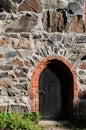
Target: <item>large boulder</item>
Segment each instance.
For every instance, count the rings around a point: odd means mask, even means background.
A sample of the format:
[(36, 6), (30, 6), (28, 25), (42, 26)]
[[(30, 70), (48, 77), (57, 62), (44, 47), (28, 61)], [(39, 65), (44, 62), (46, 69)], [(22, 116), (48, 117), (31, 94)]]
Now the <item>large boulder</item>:
[(42, 11), (42, 2), (41, 4), (40, 0), (25, 0), (20, 4), (19, 9), (21, 11), (30, 11), (34, 12), (39, 13)]

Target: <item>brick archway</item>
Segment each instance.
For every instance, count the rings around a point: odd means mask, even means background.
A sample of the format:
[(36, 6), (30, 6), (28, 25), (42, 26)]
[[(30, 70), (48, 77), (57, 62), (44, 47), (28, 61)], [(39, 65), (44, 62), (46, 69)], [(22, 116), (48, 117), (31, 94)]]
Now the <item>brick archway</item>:
[(73, 77), (73, 87), (74, 93), (73, 91), (74, 95), (74, 98), (77, 94), (78, 88), (76, 74), (74, 70), (73, 69), (72, 65), (64, 58), (60, 56), (50, 56), (45, 58), (37, 64), (34, 69), (31, 76), (30, 89), (30, 94), (29, 92), (30, 96), (30, 102), (31, 110), (32, 112), (39, 111), (39, 97), (38, 93), (39, 87), (39, 79), (40, 75), (43, 70), (47, 65), (49, 62), (49, 61), (54, 59), (59, 61), (65, 64), (70, 71)]

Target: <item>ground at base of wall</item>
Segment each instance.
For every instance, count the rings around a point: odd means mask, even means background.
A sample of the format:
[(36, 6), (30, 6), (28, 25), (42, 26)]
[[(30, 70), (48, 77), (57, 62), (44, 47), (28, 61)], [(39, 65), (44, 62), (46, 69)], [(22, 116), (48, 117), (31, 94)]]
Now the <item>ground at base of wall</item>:
[(75, 123), (71, 122), (71, 123), (68, 121), (58, 121), (60, 122), (56, 121), (39, 121), (39, 123), (38, 124), (42, 126), (43, 126), (43, 130), (86, 130), (86, 128), (85, 124), (78, 124), (78, 122)]
[(46, 128), (46, 130), (86, 130), (86, 129), (82, 129), (74, 128), (75, 129), (71, 128), (62, 128), (53, 126), (51, 127)]

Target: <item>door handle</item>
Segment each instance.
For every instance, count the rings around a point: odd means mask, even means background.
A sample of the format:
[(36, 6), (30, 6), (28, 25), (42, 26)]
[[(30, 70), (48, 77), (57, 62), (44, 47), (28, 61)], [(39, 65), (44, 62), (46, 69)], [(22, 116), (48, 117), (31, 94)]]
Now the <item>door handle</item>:
[(44, 95), (45, 93), (45, 91), (43, 91), (40, 90), (36, 92), (40, 94), (40, 95)]

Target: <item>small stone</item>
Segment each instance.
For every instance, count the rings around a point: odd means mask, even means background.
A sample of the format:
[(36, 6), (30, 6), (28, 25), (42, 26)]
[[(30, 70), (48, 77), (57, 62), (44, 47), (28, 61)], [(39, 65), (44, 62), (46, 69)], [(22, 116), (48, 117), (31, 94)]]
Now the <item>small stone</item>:
[(80, 76), (85, 76), (86, 74), (85, 72), (80, 70), (78, 73)]
[(84, 78), (82, 79), (80, 79), (80, 83), (86, 85), (86, 79)]
[(8, 73), (6, 72), (2, 72), (4, 73), (0, 73), (0, 78), (2, 78), (8, 76)]
[(28, 60), (24, 60), (25, 65), (29, 68), (31, 68), (31, 65)]
[(16, 96), (20, 94), (20, 91), (17, 89), (13, 87), (9, 87), (9, 85), (7, 89), (8, 96), (13, 97), (11, 96)]
[(7, 90), (9, 98), (10, 97), (11, 97), (15, 96), (15, 92), (12, 91), (11, 88), (8, 88)]
[(12, 58), (18, 55), (19, 54), (15, 51), (10, 51), (12, 52), (9, 52), (5, 54), (6, 56), (6, 58)]
[(32, 44), (31, 41), (25, 39), (23, 40), (17, 40), (15, 41), (14, 39), (13, 48), (16, 49), (26, 49), (30, 50), (32, 48)]
[[(0, 96), (4, 96), (8, 96), (6, 88), (2, 88), (1, 86), (0, 91)], [(2, 97), (2, 98), (3, 98), (4, 97)], [(1, 101), (0, 100), (0, 102), (1, 102)]]
[(28, 104), (29, 100), (29, 98), (25, 96), (22, 96), (20, 99), (22, 103), (27, 104)]
[(0, 58), (4, 58), (6, 57), (2, 54), (0, 54)]
[(82, 99), (86, 99), (86, 91), (79, 90), (78, 95), (79, 98)]
[(82, 62), (79, 67), (79, 69), (85, 70), (86, 68), (86, 62)]
[(15, 72), (16, 77), (26, 77), (26, 74), (22, 72)]
[(0, 86), (7, 88), (8, 86), (12, 86), (12, 79), (5, 77), (7, 78), (0, 78)]
[(1, 66), (0, 64), (0, 69), (3, 70), (12, 70), (13, 68), (13, 66), (9, 64), (10, 65), (3, 65)]
[(23, 66), (23, 61), (21, 61), (21, 60), (17, 58), (18, 59), (14, 59), (10, 62), (14, 65)]
[(41, 0), (26, 0), (24, 1), (20, 4), (19, 9), (21, 11), (30, 11), (38, 13), (42, 12), (42, 5), (40, 1)]
[(4, 13), (0, 13), (0, 20), (5, 20), (6, 16), (6, 14)]
[(23, 83), (21, 84), (22, 83), (14, 85), (14, 87), (20, 90), (28, 90), (28, 83)]
[(24, 105), (9, 105), (8, 110), (8, 112), (15, 112), (20, 113), (24, 113), (29, 111), (28, 107)]
[(25, 73), (23, 69), (24, 68), (20, 68), (19, 67), (15, 68), (14, 72), (17, 78), (18, 77), (26, 77), (27, 75), (26, 71)]
[(0, 106), (0, 112), (7, 112), (7, 105), (3, 105), (5, 104), (1, 105)]
[(19, 49), (18, 51), (19, 55), (23, 58), (24, 58), (28, 57), (26, 56), (29, 55), (28, 50), (24, 49)]
[(21, 37), (28, 38), (30, 38), (30, 34), (28, 33), (21, 33), (21, 35), (20, 33)]
[(9, 43), (10, 39), (9, 37), (0, 37), (0, 46), (1, 46), (5, 45)]
[(37, 47), (43, 47), (44, 45), (44, 43), (39, 41), (37, 41), (36, 44)]

